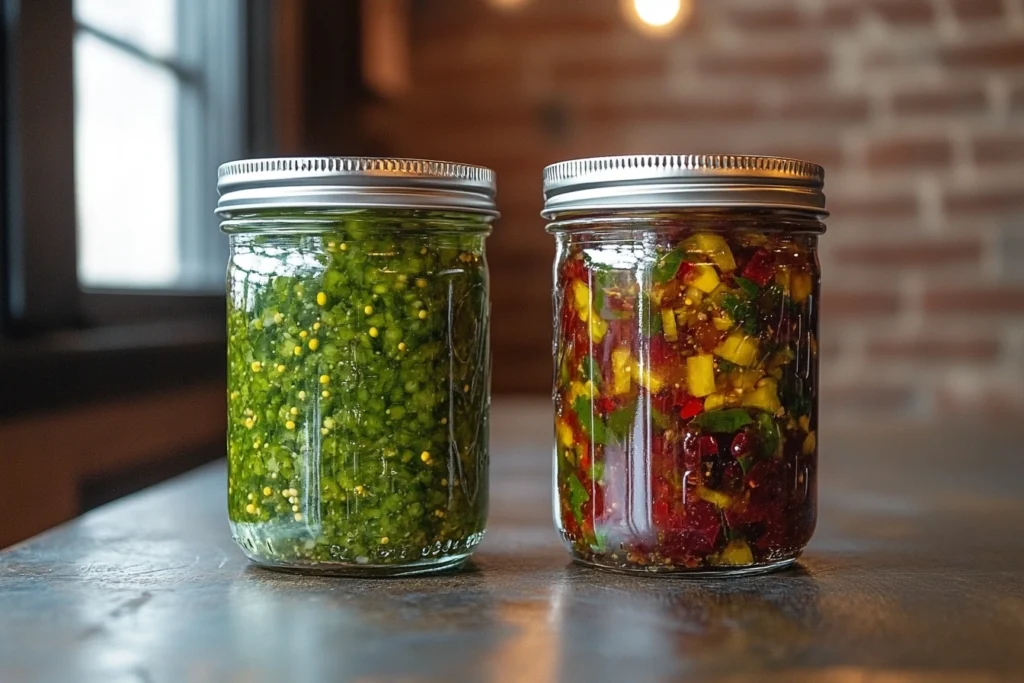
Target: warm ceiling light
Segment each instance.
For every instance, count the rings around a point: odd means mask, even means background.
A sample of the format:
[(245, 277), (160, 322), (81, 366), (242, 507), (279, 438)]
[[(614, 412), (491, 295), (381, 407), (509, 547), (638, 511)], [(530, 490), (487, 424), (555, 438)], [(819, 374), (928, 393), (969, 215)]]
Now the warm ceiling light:
[(501, 10), (516, 10), (526, 5), (531, 0), (490, 0), (490, 4)]
[(693, 10), (693, 0), (623, 0), (623, 8), (628, 19), (638, 28), (647, 33), (664, 35), (673, 32), (688, 20)]
[(634, 0), (634, 7), (638, 18), (646, 24), (655, 28), (668, 26), (677, 19), (681, 11), (681, 0)]

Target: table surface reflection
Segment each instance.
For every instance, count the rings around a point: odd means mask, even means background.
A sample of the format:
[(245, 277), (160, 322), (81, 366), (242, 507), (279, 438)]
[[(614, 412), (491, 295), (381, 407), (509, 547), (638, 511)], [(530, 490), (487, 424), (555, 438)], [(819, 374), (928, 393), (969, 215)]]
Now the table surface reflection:
[(1024, 465), (1019, 431), (992, 432), (954, 424), (941, 429), (884, 425), (867, 434), (841, 425), (823, 429), (819, 528), (810, 548), (795, 570), (759, 578), (696, 580), (617, 576), (572, 566), (553, 531), (550, 507), (549, 409), (544, 403), (504, 403), (494, 409), (492, 503), (489, 532), (471, 567), (462, 573), (432, 578), (365, 580), (307, 578), (264, 571), (249, 565), (229, 538), (225, 517), (223, 464), (215, 464), (93, 512), (0, 554), (0, 681), (211, 681), (630, 681), (969, 681), (1024, 680)]

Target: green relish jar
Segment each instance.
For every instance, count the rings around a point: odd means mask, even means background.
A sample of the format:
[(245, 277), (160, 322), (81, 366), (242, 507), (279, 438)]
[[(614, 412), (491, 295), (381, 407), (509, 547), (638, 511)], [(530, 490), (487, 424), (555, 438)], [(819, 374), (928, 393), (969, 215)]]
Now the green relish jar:
[(220, 167), (218, 213), (231, 244), (227, 281), (228, 359), (228, 511), (234, 537), (251, 561), (266, 567), (300, 572), (361, 576), (402, 575), (441, 571), (463, 564), (484, 535), (488, 500), (488, 430), (490, 395), (489, 288), (484, 242), (495, 217), (495, 177), (490, 169), (446, 162), (400, 159), (327, 157), (244, 160)]

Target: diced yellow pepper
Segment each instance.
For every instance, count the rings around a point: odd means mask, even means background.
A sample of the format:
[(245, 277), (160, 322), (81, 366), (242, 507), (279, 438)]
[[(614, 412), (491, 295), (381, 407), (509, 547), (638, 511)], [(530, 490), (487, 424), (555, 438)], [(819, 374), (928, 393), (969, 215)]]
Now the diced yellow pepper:
[(584, 283), (578, 280), (573, 282), (573, 299), (576, 311), (581, 320), (585, 322), (589, 320), (591, 312), (591, 289)]
[(608, 331), (608, 324), (592, 309), (591, 290), (585, 283), (577, 280), (573, 284), (573, 303), (579, 317), (583, 322), (588, 322), (589, 332), (593, 341), (599, 343)]
[(786, 294), (790, 294), (791, 278), (791, 274), (788, 268), (782, 268), (776, 271), (775, 278), (776, 282), (781, 286)]
[(816, 435), (813, 431), (808, 433), (802, 445), (802, 451), (804, 455), (811, 455), (815, 450), (817, 445), (816, 442)]
[(736, 263), (732, 253), (725, 239), (720, 235), (712, 233), (697, 233), (687, 241), (692, 250), (710, 256), (717, 266), (725, 271), (732, 271), (736, 269)]
[(704, 403), (704, 410), (709, 412), (720, 408), (726, 405), (727, 399), (725, 395), (720, 393), (713, 393), (708, 395)]
[(631, 383), (632, 364), (630, 351), (625, 348), (617, 348), (612, 351), (612, 367), (613, 373), (612, 392), (616, 395), (620, 395), (629, 394)]
[(750, 337), (740, 332), (733, 332), (714, 350), (714, 354), (728, 361), (744, 367), (749, 367), (755, 362), (758, 352), (758, 342), (756, 338)]
[(810, 425), (809, 420), (809, 416), (803, 415), (798, 418), (797, 423), (802, 430), (806, 432), (810, 432), (809, 425)]
[(704, 299), (704, 292), (692, 285), (687, 285), (684, 291), (685, 297), (691, 300), (691, 305), (699, 304)]
[(791, 275), (790, 288), (792, 298), (795, 303), (802, 303), (809, 297), (812, 291), (812, 283), (811, 274), (804, 272), (796, 272)]
[(559, 443), (564, 447), (568, 448), (573, 445), (574, 438), (572, 429), (567, 423), (560, 419), (556, 423), (556, 429)]
[(715, 393), (714, 358), (709, 354), (700, 354), (687, 358), (687, 387), (690, 394), (695, 397), (703, 397)]
[(746, 390), (754, 389), (759, 381), (763, 378), (763, 371), (755, 369), (741, 370), (729, 374), (729, 382), (734, 388)]
[(753, 564), (754, 560), (752, 553), (747, 543), (741, 540), (730, 541), (717, 558), (717, 564), (731, 566), (743, 566)]
[(576, 381), (571, 383), (568, 398), (570, 403), (574, 403), (579, 397), (592, 398), (597, 392), (593, 381), (588, 380), (586, 383)]
[(663, 285), (655, 284), (648, 290), (648, 295), (651, 301), (654, 306), (659, 306), (665, 292), (665, 288)]
[(678, 333), (675, 316), (675, 312), (670, 309), (662, 309), (661, 314), (665, 339), (669, 341), (678, 341)]
[(721, 509), (728, 509), (732, 504), (732, 499), (729, 495), (701, 486), (696, 489), (697, 496)]
[(590, 336), (595, 343), (600, 343), (608, 330), (608, 323), (594, 312), (591, 312), (589, 323)]
[(664, 387), (664, 382), (662, 379), (651, 372), (650, 368), (640, 369), (639, 366), (634, 368), (634, 375), (637, 379), (638, 383), (647, 388), (650, 393), (655, 394), (661, 391)]
[(777, 394), (777, 381), (770, 378), (765, 378), (760, 381), (755, 389), (751, 392), (744, 395), (742, 403), (743, 406), (760, 408), (770, 413), (774, 414), (782, 407)]
[(700, 264), (695, 266), (696, 277), (690, 282), (694, 287), (706, 293), (711, 293), (718, 287), (721, 281), (714, 266), (704, 264)]
[(717, 330), (722, 331), (726, 331), (732, 328), (735, 323), (726, 313), (720, 312), (717, 316), (712, 318), (712, 323)]

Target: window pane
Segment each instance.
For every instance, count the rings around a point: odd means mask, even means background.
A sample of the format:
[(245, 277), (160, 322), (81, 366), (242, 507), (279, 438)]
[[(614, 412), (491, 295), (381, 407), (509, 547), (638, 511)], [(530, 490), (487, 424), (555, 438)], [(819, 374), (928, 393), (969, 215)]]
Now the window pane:
[(130, 43), (156, 57), (171, 58), (175, 55), (176, 0), (74, 0), (74, 14), (76, 21)]
[[(179, 276), (178, 85), (172, 71), (145, 62), (79, 30), (75, 40), (75, 163), (78, 216), (78, 265), (81, 284), (91, 287), (158, 287), (173, 285)], [(125, 15), (140, 18), (138, 27), (148, 26), (149, 19), (141, 7), (164, 7), (169, 2), (107, 2), (76, 2), (76, 6), (102, 5), (135, 7)], [(139, 35), (149, 35), (140, 27)]]

